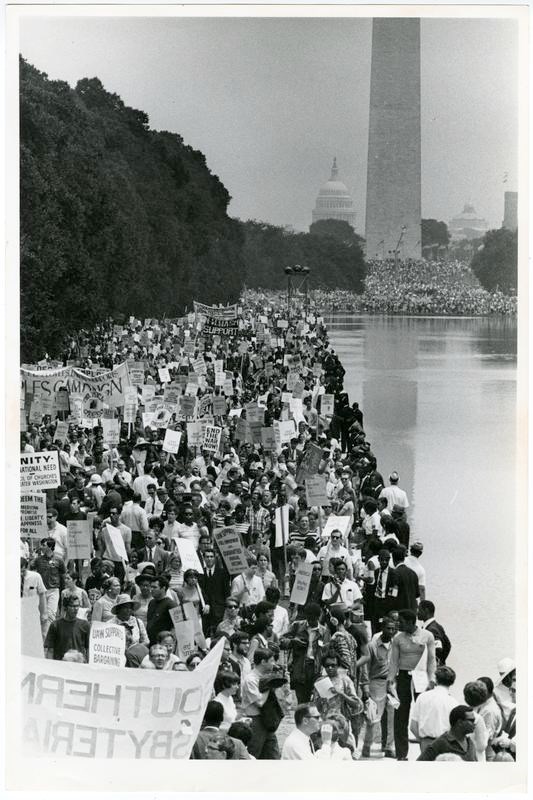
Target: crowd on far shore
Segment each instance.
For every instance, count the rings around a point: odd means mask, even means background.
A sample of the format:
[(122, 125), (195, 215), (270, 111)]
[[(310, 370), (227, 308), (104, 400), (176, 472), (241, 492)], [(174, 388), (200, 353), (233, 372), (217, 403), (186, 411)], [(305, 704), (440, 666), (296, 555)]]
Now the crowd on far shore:
[(312, 290), (312, 298), (324, 312), (344, 311), (349, 312), (432, 315), (462, 315), (467, 316), (504, 315), (514, 316), (517, 312), (517, 297), (498, 291), (490, 292), (483, 289), (467, 263), (459, 260), (448, 260), (430, 261), (409, 259), (396, 262), (392, 260), (367, 260), (368, 270), (363, 293), (359, 295), (349, 290)]
[[(204, 307), (179, 319), (153, 319), (103, 324), (66, 341), (58, 371), (82, 369), (90, 387), (107, 369), (127, 370), (130, 386), (104, 398), (76, 397), (72, 385), (45, 398), (47, 362), (23, 368), (24, 404), (20, 453), (25, 457), (55, 450), (59, 467), (57, 485), (46, 489), (46, 537), (21, 536), (21, 597), (37, 596), (41, 629), (34, 638), (49, 659), (77, 663), (60, 669), (80, 670), (90, 659), (91, 632), (103, 623), (124, 628), (126, 668), (193, 672), (217, 643), (223, 655), (191, 757), (198, 759), (408, 759), (413, 738), (420, 746), (419, 760), (512, 761), (515, 757), (516, 664), (510, 656), (486, 665), (463, 686), (456, 686), (455, 666), (463, 657), (445, 632), (450, 622), (433, 594), (436, 583), (422, 561), (427, 550), (409, 521), (411, 487), (404, 487), (393, 463), (382, 474), (365, 432), (363, 411), (344, 389), (345, 370), (330, 343), (319, 303), (313, 295), (305, 308), (295, 296), (288, 320), (285, 298), (249, 293), (234, 310)], [(87, 559), (75, 557), (69, 531), (87, 529)], [(186, 652), (180, 621), (193, 621), (194, 641)], [(290, 732), (281, 742), (277, 734), (284, 716), (291, 720)], [(369, 280), (380, 281), (381, 269), (375, 268)], [(224, 544), (228, 531), (232, 538), (231, 553)]]

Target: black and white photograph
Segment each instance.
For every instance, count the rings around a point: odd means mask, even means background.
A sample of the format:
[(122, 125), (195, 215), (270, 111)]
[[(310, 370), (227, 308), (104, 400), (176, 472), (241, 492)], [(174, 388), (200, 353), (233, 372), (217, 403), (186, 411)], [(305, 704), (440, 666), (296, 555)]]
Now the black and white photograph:
[[(31, 791), (266, 791), (525, 792), (527, 769), (527, 601), (528, 337), (527, 6), (73, 6), (17, 4), (8, 9), (8, 101), (16, 122), (8, 134), (8, 195), (18, 199), (8, 212), (6, 348), (7, 420), (6, 617), (14, 727), (6, 747), (7, 788)], [(249, 762), (241, 765), (198, 765), (197, 760)]]

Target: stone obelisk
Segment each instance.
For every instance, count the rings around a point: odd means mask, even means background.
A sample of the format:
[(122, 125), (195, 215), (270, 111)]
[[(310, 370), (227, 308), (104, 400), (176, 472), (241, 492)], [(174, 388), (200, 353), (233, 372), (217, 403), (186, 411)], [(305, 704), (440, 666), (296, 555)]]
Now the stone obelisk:
[(387, 18), (373, 20), (366, 208), (366, 258), (394, 258), (421, 257), (421, 148), (420, 95), (420, 19)]

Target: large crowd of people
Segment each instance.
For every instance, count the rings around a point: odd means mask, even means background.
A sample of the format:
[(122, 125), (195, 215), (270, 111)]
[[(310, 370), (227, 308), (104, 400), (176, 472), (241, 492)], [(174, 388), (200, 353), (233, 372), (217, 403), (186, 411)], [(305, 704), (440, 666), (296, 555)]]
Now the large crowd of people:
[[(363, 411), (344, 389), (344, 368), (329, 343), (320, 305), (314, 298), (305, 310), (296, 297), (288, 320), (282, 301), (247, 295), (224, 331), (215, 332), (223, 313), (192, 313), (182, 318), (106, 323), (66, 341), (61, 363), (97, 372), (127, 362), (130, 378), (136, 370), (135, 409), (126, 423), (124, 405), (102, 410), (102, 420), (86, 419), (82, 409), (50, 410), (39, 419), (27, 412), (20, 452), (58, 452), (61, 485), (47, 490), (46, 536), (36, 541), (21, 536), (21, 597), (37, 595), (46, 658), (87, 663), (91, 625), (97, 621), (125, 628), (127, 668), (192, 672), (221, 639), (224, 650), (192, 759), (408, 759), (416, 740), (422, 760), (511, 760), (515, 758), (515, 664), (504, 657), (497, 675), (474, 678), (456, 693), (453, 648), (432, 597), (432, 582), (423, 565), (424, 546), (409, 525), (409, 496), (392, 464), (384, 477), (365, 434)], [(68, 521), (91, 520), (91, 558), (82, 560), (69, 553)], [(192, 650), (185, 655), (171, 612), (188, 604), (199, 622)], [(242, 565), (235, 571), (218, 534), (229, 529), (236, 535)], [(196, 560), (197, 568), (183, 565), (186, 541)], [(106, 419), (118, 419), (118, 440), (112, 441)], [(168, 432), (181, 434), (175, 447), (167, 447)]]
[(389, 260), (368, 260), (364, 291), (361, 295), (347, 290), (328, 290), (316, 289), (311, 292), (313, 299), (324, 312), (342, 311), (347, 312), (428, 315), (451, 315), (472, 316), (495, 315), (517, 315), (517, 297), (508, 295), (500, 291), (491, 292), (483, 289), (467, 263), (459, 260), (446, 260), (432, 261), (408, 259), (395, 261)]

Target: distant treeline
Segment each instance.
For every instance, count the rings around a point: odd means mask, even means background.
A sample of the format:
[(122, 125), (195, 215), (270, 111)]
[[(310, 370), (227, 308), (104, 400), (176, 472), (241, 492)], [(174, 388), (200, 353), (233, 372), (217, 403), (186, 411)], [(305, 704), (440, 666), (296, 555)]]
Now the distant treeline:
[(150, 130), (147, 114), (126, 106), (118, 95), (106, 91), (98, 78), (81, 79), (73, 90), (66, 82), (52, 80), (21, 58), (20, 70), (21, 330), (21, 358), (27, 362), (56, 352), (64, 335), (92, 326), (107, 317), (130, 313), (142, 318), (181, 314), (196, 299), (209, 304), (236, 300), (243, 286), (275, 288), (285, 285), (284, 267), (298, 263), (310, 267), (312, 286), (362, 290), (365, 268), (360, 240), (346, 223), (317, 223), (310, 234), (288, 232), (282, 228), (251, 221), (243, 224), (227, 215), (230, 196), (220, 180), (209, 171), (203, 154), (184, 144), (179, 134)]

